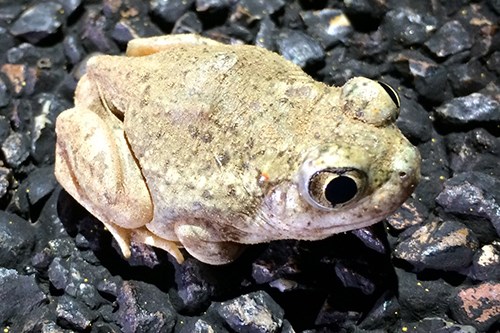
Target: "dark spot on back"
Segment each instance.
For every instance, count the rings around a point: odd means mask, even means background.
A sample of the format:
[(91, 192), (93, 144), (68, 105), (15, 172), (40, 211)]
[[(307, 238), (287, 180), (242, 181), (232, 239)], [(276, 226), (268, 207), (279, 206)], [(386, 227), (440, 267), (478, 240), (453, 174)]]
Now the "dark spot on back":
[(210, 132), (206, 132), (202, 134), (200, 138), (202, 142), (206, 143), (210, 143), (213, 139), (213, 137), (211, 133)]

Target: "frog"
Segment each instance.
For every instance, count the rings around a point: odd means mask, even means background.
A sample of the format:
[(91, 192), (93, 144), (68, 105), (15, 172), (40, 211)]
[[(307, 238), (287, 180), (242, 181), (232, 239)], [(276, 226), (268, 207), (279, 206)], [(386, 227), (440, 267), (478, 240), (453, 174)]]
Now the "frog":
[(300, 67), (276, 53), (259, 46), (239, 44), (231, 45), (193, 34), (133, 38), (128, 44), (125, 55), (96, 55), (87, 60), (86, 71), (77, 84), (73, 107), (62, 112), (56, 120), (55, 176), (64, 189), (89, 212), (101, 221), (116, 241), (123, 257), (129, 259), (134, 244), (147, 245), (167, 251), (180, 264), (188, 254), (206, 264), (221, 265), (233, 262), (246, 246), (280, 240), (317, 241), (336, 234), (370, 226), (384, 219), (398, 208), (412, 193), (420, 178), (420, 154), (395, 125), (401, 105), (397, 93), (389, 85), (364, 77), (354, 77), (337, 87), (315, 80)]

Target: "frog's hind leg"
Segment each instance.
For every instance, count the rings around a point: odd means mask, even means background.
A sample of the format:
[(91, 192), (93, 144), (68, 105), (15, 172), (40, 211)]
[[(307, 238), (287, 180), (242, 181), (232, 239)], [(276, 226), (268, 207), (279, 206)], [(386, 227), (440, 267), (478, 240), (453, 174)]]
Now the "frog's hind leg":
[(103, 120), (99, 115), (83, 107), (75, 107), (60, 114), (56, 123), (57, 139), (55, 173), (57, 179), (66, 190), (70, 194), (91, 213), (103, 222), (117, 240), (124, 255), (130, 255), (128, 247), (129, 240), (128, 229), (140, 228), (151, 220), (153, 212), (152, 202), (148, 190), (137, 165), (129, 150), (122, 133), (120, 139), (120, 128)]
[[(129, 258), (131, 237), (135, 230), (140, 230), (147, 223), (151, 221), (153, 214), (153, 206), (149, 192), (140, 170), (129, 149), (119, 120), (110, 118), (105, 121), (101, 118), (106, 116), (106, 112), (99, 115), (83, 107), (79, 106), (61, 113), (57, 120), (56, 127), (57, 137), (55, 175), (62, 186), (83, 206), (103, 223), (117, 241), (124, 256)], [(178, 252), (172, 250), (171, 253), (178, 258)], [(165, 248), (164, 242), (157, 242)]]
[(151, 232), (145, 228), (135, 229), (131, 234), (131, 242), (141, 243), (161, 249), (167, 252), (175, 258), (179, 264), (182, 264), (184, 260), (184, 256), (180, 251), (178, 246), (175, 242), (166, 240), (155, 235)]
[(223, 45), (223, 44), (208, 38), (203, 37), (195, 34), (179, 34), (175, 35), (160, 36), (145, 38), (140, 38), (129, 41), (126, 52), (126, 56), (143, 56), (163, 51), (182, 44), (189, 45)]

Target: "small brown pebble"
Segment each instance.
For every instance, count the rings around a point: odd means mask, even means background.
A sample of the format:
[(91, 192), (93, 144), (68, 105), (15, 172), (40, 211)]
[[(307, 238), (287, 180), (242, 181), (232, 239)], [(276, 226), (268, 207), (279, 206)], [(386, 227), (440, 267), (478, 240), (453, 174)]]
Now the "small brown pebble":
[(452, 305), (452, 311), (458, 322), (462, 324), (468, 324), (472, 325), (482, 332), (485, 332), (489, 330), (491, 326), (500, 320), (500, 283), (488, 282), (479, 285), (460, 289), (457, 293), (454, 301)]

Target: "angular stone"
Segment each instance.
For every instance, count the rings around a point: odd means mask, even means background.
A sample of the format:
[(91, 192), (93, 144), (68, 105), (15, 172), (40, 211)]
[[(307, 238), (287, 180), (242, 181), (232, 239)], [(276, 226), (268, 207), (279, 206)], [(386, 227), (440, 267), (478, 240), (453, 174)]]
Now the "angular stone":
[(283, 30), (278, 36), (276, 41), (279, 53), (285, 58), (289, 60), (303, 68), (318, 62), (324, 59), (324, 51), (317, 41), (302, 32), (294, 30)]
[(498, 235), (500, 236), (500, 181), (492, 176), (478, 172), (465, 172), (457, 175), (445, 182), (445, 189), (436, 197), (436, 202), (445, 209), (446, 212), (480, 217), (488, 219), (496, 229)]
[(450, 307), (454, 318), (461, 324), (470, 325), (474, 326), (479, 332), (488, 332), (493, 325), (497, 324), (500, 319), (500, 283), (496, 282), (485, 282), (475, 286), (465, 287), (460, 287), (455, 293)]
[(500, 280), (500, 241), (495, 241), (491, 243), (493, 244), (485, 245), (475, 254), (473, 261), (473, 265), (471, 269), (470, 275), (473, 279), (482, 281), (493, 280)]
[(211, 272), (200, 262), (189, 257), (185, 262), (176, 269), (175, 280), (178, 291), (178, 295), (182, 301), (182, 310), (195, 313), (209, 306), (210, 304), (210, 299), (214, 292), (214, 288), (210, 280), (212, 280)]
[(0, 167), (0, 198), (4, 197), (5, 194), (7, 194), (12, 178), (12, 174), (10, 169), (2, 167)]
[(160, 291), (157, 287), (138, 281), (125, 281), (118, 295), (117, 301), (119, 306), (118, 315), (120, 325), (124, 333), (155, 332), (172, 332), (176, 319), (176, 314), (169, 300), (168, 295)]
[(176, 34), (189, 33), (193, 33), (197, 34), (201, 33), (203, 29), (203, 25), (194, 12), (187, 12), (177, 20), (172, 30), (172, 32)]
[(470, 49), (472, 46), (472, 40), (468, 32), (459, 21), (453, 20), (446, 23), (441, 27), (438, 30), (425, 44), (431, 51), (439, 57), (444, 57), (458, 53), (462, 51)]
[(64, 328), (73, 329), (79, 331), (83, 331), (89, 329), (93, 321), (97, 318), (98, 314), (97, 312), (92, 311), (84, 304), (68, 296), (64, 295), (58, 299), (56, 310), (57, 318), (57, 322), (60, 326)]
[(263, 291), (259, 291), (254, 293), (246, 294), (229, 301), (223, 302), (217, 305), (217, 311), (219, 314), (234, 331), (241, 332), (270, 333), (279, 332), (283, 322), (284, 311), (268, 294)]
[(352, 33), (353, 29), (349, 20), (341, 10), (335, 9), (324, 9), (317, 11), (307, 11), (302, 13), (301, 15), (307, 27), (308, 34), (320, 42), (325, 49), (330, 48), (336, 44), (345, 40)]
[(196, 0), (196, 11), (200, 12), (209, 11), (217, 11), (222, 10), (228, 8), (231, 4), (231, 0)]
[(412, 142), (425, 142), (431, 139), (432, 127), (432, 122), (430, 119), (429, 114), (416, 100), (406, 98), (400, 94), (401, 104), (400, 114), (396, 122), (397, 125), (406, 137)]
[(237, 10), (232, 19), (237, 19), (237, 17), (245, 17), (248, 22), (261, 19), (265, 17), (273, 14), (280, 9), (285, 5), (285, 0), (240, 0), (237, 6)]
[(10, 30), (13, 35), (18, 37), (22, 37), (32, 43), (36, 43), (49, 36), (57, 32), (57, 30), (61, 27), (64, 18), (63, 13), (63, 6), (58, 3), (50, 1), (36, 4), (24, 11), (20, 17), (14, 22)]
[(419, 278), (418, 275), (411, 272), (407, 272), (401, 269), (396, 269), (398, 287), (397, 285), (398, 300), (401, 307), (398, 313), (403, 318), (417, 318), (434, 317), (448, 312), (450, 299), (455, 288), (447, 283), (442, 278), (432, 279)]
[(189, 320), (183, 321), (180, 325), (179, 322), (176, 326), (176, 332), (181, 333), (207, 333), (209, 332), (226, 333), (230, 332), (220, 325), (214, 324), (215, 323), (208, 322), (200, 318), (194, 320)]
[(0, 211), (0, 266), (10, 268), (21, 268), (30, 257), (34, 247), (35, 247), (35, 236), (37, 229), (32, 224), (16, 215), (14, 215), (4, 211)]
[(446, 100), (449, 94), (448, 81), (447, 72), (445, 67), (438, 64), (436, 62), (416, 51), (411, 50), (409, 51), (404, 51), (394, 56), (392, 61), (397, 69), (404, 75), (409, 77), (414, 83), (415, 88), (421, 96), (430, 101), (439, 102)]
[(16, 270), (0, 267), (0, 299), (2, 300), (0, 303), (0, 318), (3, 323), (19, 321), (22, 322), (27, 315), (34, 311), (44, 303), (47, 299), (46, 295), (41, 291), (36, 282), (34, 276), (27, 276), (19, 275)]
[(398, 210), (387, 218), (387, 223), (392, 227), (397, 230), (403, 230), (413, 226), (421, 225), (425, 219), (428, 215), (427, 208), (418, 201), (414, 200), (410, 197)]
[(500, 122), (500, 103), (494, 99), (481, 93), (472, 93), (471, 95), (456, 98), (437, 108), (436, 112), (443, 121), (450, 124), (468, 124), (472, 122)]
[(474, 60), (466, 63), (451, 67), (449, 73), (449, 77), (451, 85), (456, 95), (466, 95), (480, 90), (487, 86), (487, 84), (495, 79), (484, 67), (478, 60)]
[(421, 14), (409, 8), (402, 7), (404, 8), (395, 8), (387, 13), (384, 19), (384, 24), (386, 27), (388, 34), (393, 36), (394, 40), (404, 45), (412, 45), (421, 43), (427, 40), (432, 31), (436, 29), (437, 22), (436, 18), (427, 14)]
[(166, 24), (172, 24), (179, 19), (182, 15), (188, 11), (190, 7), (194, 4), (195, 0), (177, 1), (179, 0), (150, 0), (150, 4), (153, 15)]
[(399, 243), (394, 250), (394, 256), (411, 264), (418, 270), (425, 269), (431, 269), (449, 271), (456, 271), (467, 267), (471, 263), (473, 255), (479, 244), (474, 234), (466, 227), (460, 223), (449, 221), (440, 222), (436, 221), (426, 224), (416, 230), (412, 231), (410, 236)]
[(13, 88), (13, 92), (15, 96), (20, 96), (22, 95), (27, 96), (31, 95), (34, 91), (35, 85), (37, 81), (37, 73), (35, 68), (22, 64), (5, 64), (1, 67), (0, 71), (4, 73), (8, 78)]
[(10, 94), (10, 90), (8, 86), (5, 81), (7, 81), (1, 77), (0, 78), (0, 108), (3, 107), (7, 106), (10, 102), (11, 98)]
[(500, 169), (497, 167), (500, 160), (500, 138), (493, 135), (483, 128), (477, 128), (465, 133), (461, 132), (451, 133), (446, 136), (446, 141), (450, 162), (450, 166), (455, 174), (470, 171), (476, 171), (496, 177), (497, 179), (500, 178)]

